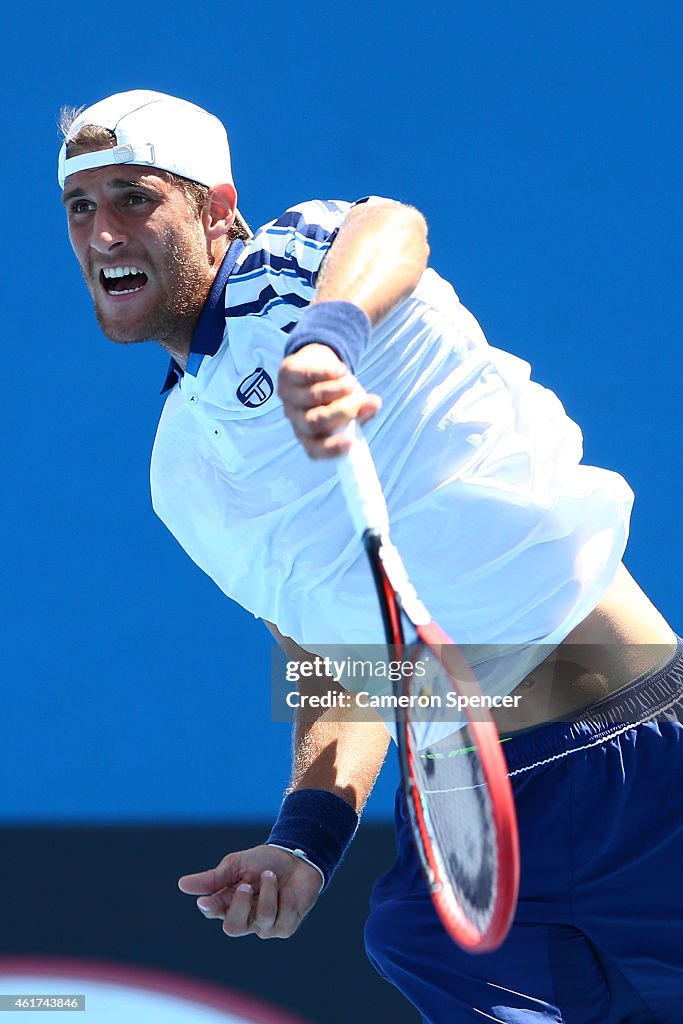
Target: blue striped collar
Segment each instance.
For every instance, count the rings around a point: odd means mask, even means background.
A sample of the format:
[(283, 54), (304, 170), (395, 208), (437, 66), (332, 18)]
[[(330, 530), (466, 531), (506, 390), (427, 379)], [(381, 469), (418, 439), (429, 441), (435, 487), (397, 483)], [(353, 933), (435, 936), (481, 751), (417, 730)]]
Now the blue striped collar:
[(196, 376), (204, 356), (214, 356), (221, 345), (225, 328), (225, 291), (228, 279), (245, 244), (242, 239), (236, 239), (231, 244), (214, 279), (192, 335), (190, 349), (185, 371), (171, 358), (161, 394), (168, 392), (185, 373)]

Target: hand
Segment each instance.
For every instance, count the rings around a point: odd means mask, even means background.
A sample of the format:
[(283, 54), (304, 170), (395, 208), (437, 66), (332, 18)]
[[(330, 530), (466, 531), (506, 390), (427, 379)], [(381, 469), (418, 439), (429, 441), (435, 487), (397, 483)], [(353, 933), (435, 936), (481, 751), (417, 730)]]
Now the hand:
[(381, 405), (380, 397), (367, 393), (331, 348), (321, 344), (309, 344), (284, 360), (279, 370), (278, 392), (295, 433), (310, 457), (314, 459), (333, 458), (348, 450), (350, 442), (341, 431), (355, 418), (361, 425), (375, 415)]
[(295, 932), (308, 912), (316, 902), (321, 886), (321, 875), (311, 866), (286, 851), (270, 846), (262, 845), (252, 849), (227, 855), (216, 868), (181, 877), (178, 883), (180, 889), (185, 893), (199, 896), (197, 906), (207, 919), (223, 919), (223, 932), (232, 938), (254, 933), (261, 938), (288, 938)]

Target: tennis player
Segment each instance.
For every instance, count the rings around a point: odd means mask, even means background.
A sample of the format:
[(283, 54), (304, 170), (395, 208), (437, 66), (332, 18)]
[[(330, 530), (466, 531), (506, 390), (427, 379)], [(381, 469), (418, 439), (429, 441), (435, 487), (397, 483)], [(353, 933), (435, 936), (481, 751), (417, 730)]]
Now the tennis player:
[[(327, 645), (381, 643), (382, 632), (371, 581), (337, 486), (334, 459), (349, 443), (339, 431), (355, 417), (364, 422), (389, 504), (394, 540), (434, 616), (457, 641), (476, 650), (490, 644), (511, 656), (485, 678), (489, 692), (523, 694), (523, 713), (497, 714), (518, 804), (522, 865), (520, 906), (509, 937), (498, 951), (475, 958), (459, 950), (443, 933), (423, 882), (399, 793), (397, 863), (376, 885), (366, 934), (368, 953), (379, 971), (405, 993), (428, 1022), (680, 1022), (683, 829), (681, 818), (683, 645), (622, 564), (633, 493), (615, 472), (582, 465), (582, 435), (553, 394), (532, 381), (527, 363), (490, 346), (450, 285), (428, 267), (425, 219), (411, 207), (387, 200), (313, 201), (294, 206), (253, 234), (238, 211), (226, 131), (214, 116), (184, 100), (135, 90), (65, 114), (59, 172), (70, 237), (103, 332), (119, 344), (155, 339), (171, 356), (150, 472), (154, 508), (188, 553), (226, 593), (267, 624), (293, 658)], [(293, 780), (271, 834), (262, 846), (227, 855), (218, 866), (179, 880), (207, 918), (221, 918), (227, 936), (287, 937), (295, 932), (342, 858), (387, 750), (389, 735), (381, 720), (362, 722), (338, 709), (296, 726)]]

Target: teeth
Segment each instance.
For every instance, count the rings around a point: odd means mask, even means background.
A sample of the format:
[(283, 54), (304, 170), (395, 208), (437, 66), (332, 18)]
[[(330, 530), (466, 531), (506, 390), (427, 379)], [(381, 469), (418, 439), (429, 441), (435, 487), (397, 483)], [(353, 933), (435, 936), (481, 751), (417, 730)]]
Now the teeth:
[(103, 268), (103, 274), (105, 278), (120, 278), (131, 275), (144, 273), (135, 266), (125, 266), (123, 267), (111, 267)]

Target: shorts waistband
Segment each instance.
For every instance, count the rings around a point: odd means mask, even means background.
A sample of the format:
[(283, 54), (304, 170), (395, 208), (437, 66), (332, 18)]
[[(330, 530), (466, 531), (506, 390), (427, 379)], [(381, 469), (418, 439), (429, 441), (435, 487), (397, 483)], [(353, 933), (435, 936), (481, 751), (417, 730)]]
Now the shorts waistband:
[(637, 725), (660, 716), (683, 698), (683, 639), (679, 637), (674, 655), (665, 665), (633, 681), (625, 687), (589, 708), (576, 720), (550, 723), (506, 739), (503, 747), (510, 775), (514, 775), (582, 749), (599, 745), (627, 731)]

